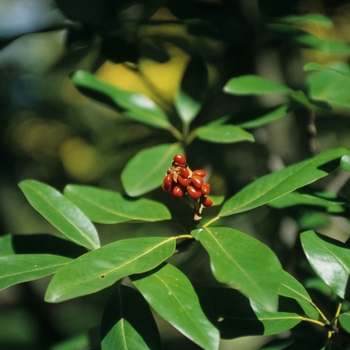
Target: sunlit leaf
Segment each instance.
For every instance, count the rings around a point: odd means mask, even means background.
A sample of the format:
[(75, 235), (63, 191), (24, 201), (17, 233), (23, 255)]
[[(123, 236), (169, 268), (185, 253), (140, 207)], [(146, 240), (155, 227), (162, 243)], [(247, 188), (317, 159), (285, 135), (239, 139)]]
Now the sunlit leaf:
[(203, 126), (196, 129), (196, 132), (199, 138), (205, 141), (216, 143), (234, 143), (244, 141), (254, 142), (254, 136), (240, 127), (228, 124), (224, 125), (218, 125), (214, 124), (214, 125), (208, 124), (210, 125)]
[(274, 107), (254, 109), (247, 109), (237, 115), (233, 116), (233, 123), (243, 128), (256, 128), (283, 117), (287, 114), (291, 103), (286, 103), (281, 105)]
[(211, 350), (218, 349), (219, 343), (219, 332), (207, 318), (202, 310), (196, 293), (191, 283), (183, 273), (175, 267), (169, 264), (165, 264), (156, 270), (141, 276), (132, 276), (132, 281), (142, 294), (153, 309), (163, 318), (187, 337), (204, 349)]
[(54, 273), (62, 266), (70, 262), (72, 260), (65, 257), (46, 254), (18, 254), (14, 255), (0, 256), (0, 264), (1, 268), (0, 273), (0, 290), (4, 289), (12, 285), (34, 280), (47, 276)]
[(129, 275), (129, 274), (146, 272), (157, 266), (166, 259), (172, 255), (175, 249), (175, 239), (172, 237), (168, 238), (160, 237), (146, 237), (142, 238), (133, 238), (122, 240), (108, 244), (98, 249), (85, 254), (69, 263), (55, 274), (49, 285), (44, 299), (49, 302), (59, 302), (80, 296), (93, 293), (108, 287), (121, 278)]
[(121, 178), (124, 188), (128, 195), (133, 197), (138, 196), (160, 187), (167, 170), (171, 166), (174, 154), (178, 153), (183, 154), (183, 148), (177, 143), (172, 144), (163, 144), (146, 149), (139, 152), (130, 160), (122, 171)]
[(104, 350), (116, 349), (121, 350), (129, 350), (133, 349), (138, 350), (155, 349), (153, 350), (161, 349), (161, 345), (158, 330), (149, 306), (141, 294), (134, 289), (123, 285), (119, 285), (117, 290), (111, 296), (107, 304), (103, 315), (101, 327), (101, 349)]
[(297, 300), (300, 305), (303, 309), (306, 315), (314, 319), (318, 319), (319, 315), (317, 311), (314, 307), (311, 298), (306, 290), (301, 283), (297, 281), (294, 277), (285, 271), (284, 272), (284, 276), (279, 293), (280, 295)]
[(284, 85), (268, 79), (259, 76), (253, 75), (246, 75), (232, 78), (228, 81), (224, 87), (224, 92), (231, 94), (238, 95), (256, 95), (272, 93), (289, 93), (293, 92), (293, 90)]
[(62, 194), (50, 186), (34, 180), (25, 180), (20, 182), (19, 186), (28, 200), (35, 210), (36, 210), (55, 227), (71, 240), (76, 243), (92, 250), (98, 248), (100, 245), (98, 234), (94, 226), (81, 210), (65, 198), (64, 198)]
[(168, 220), (172, 217), (169, 211), (164, 204), (146, 198), (136, 199), (130, 199), (117, 192), (90, 186), (78, 185), (67, 185), (64, 190), (64, 196), (77, 206), (92, 221), (98, 223), (117, 223), (131, 221), (145, 221), (152, 222), (162, 220)]
[(214, 276), (219, 282), (224, 283), (238, 290), (246, 296), (260, 303), (267, 309), (273, 311), (277, 310), (278, 293), (283, 277), (283, 271), (279, 261), (275, 254), (265, 245), (252, 237), (234, 229), (221, 227), (212, 227), (193, 231), (192, 234), (203, 246), (210, 256), (211, 266)]
[[(74, 84), (79, 88), (84, 89), (84, 92), (92, 91), (99, 93), (93, 97), (99, 100), (101, 95), (109, 98), (113, 102), (112, 106), (119, 108), (124, 110), (123, 115), (142, 123), (161, 129), (168, 129), (172, 127), (166, 114), (150, 99), (146, 96), (139, 93), (129, 92), (118, 88), (102, 81), (90, 73), (82, 70), (79, 70), (73, 74), (71, 78)], [(109, 101), (105, 98), (101, 100), (108, 103)]]
[(345, 149), (338, 148), (327, 151), (316, 156), (315, 157), (285, 168), (280, 171), (266, 175), (260, 178), (247, 186), (224, 203), (223, 207), (219, 214), (221, 216), (226, 216), (239, 213), (250, 210), (268, 203), (299, 188), (311, 183), (325, 176), (338, 167), (340, 157), (349, 152)]
[(346, 289), (350, 272), (350, 250), (341, 242), (325, 237), (321, 237), (311, 230), (302, 233), (301, 238), (302, 246), (307, 257), (312, 267), (319, 277), (323, 279), (324, 282), (332, 288), (333, 292), (337, 294), (340, 297), (344, 299), (346, 294)]
[(176, 96), (174, 105), (182, 121), (187, 122), (191, 122), (196, 117), (202, 106), (207, 91), (208, 79), (208, 72), (205, 64), (198, 54), (194, 54), (191, 58), (185, 70), (182, 80), (180, 88)]

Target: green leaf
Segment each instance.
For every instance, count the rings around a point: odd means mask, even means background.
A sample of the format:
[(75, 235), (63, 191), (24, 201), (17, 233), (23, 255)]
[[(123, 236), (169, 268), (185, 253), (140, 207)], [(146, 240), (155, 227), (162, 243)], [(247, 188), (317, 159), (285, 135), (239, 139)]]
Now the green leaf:
[(230, 94), (239, 95), (258, 95), (272, 93), (287, 93), (289, 94), (293, 92), (293, 90), (284, 85), (268, 79), (259, 76), (253, 75), (246, 75), (232, 78), (228, 81), (224, 87), (223, 91)]
[(313, 73), (307, 79), (309, 95), (313, 100), (317, 100), (324, 101), (330, 104), (331, 106), (349, 109), (350, 107), (350, 98), (348, 92), (350, 88), (350, 77), (338, 72), (339, 71), (329, 70), (320, 70)]
[(260, 350), (279, 350), (288, 349), (288, 347), (294, 343), (294, 340), (292, 339), (277, 339), (268, 343), (259, 349)]
[(244, 141), (254, 142), (254, 136), (250, 133), (244, 130), (240, 127), (232, 125), (219, 125), (213, 124), (215, 125), (208, 124), (208, 125), (197, 128), (196, 132), (199, 138), (205, 141), (216, 143), (234, 143)]
[(10, 234), (6, 234), (2, 236), (0, 236), (0, 256), (8, 255), (12, 255), (16, 253), (15, 252), (12, 245), (12, 235)]
[(56, 344), (49, 349), (51, 350), (68, 350), (87, 349), (91, 348), (91, 341), (90, 337), (88, 333), (82, 333), (77, 335), (76, 335), (64, 340), (57, 344)]
[[(124, 115), (139, 122), (158, 128), (167, 130), (172, 128), (167, 116), (151, 99), (139, 93), (129, 92), (118, 88), (102, 81), (97, 78), (92, 74), (82, 70), (79, 70), (73, 74), (71, 78), (73, 83), (79, 88), (84, 89), (84, 91), (91, 90), (100, 94), (94, 97), (97, 98), (102, 95), (108, 97), (119, 110), (121, 109), (125, 110)], [(105, 97), (102, 102), (105, 102)]]
[(341, 168), (345, 171), (348, 172), (350, 172), (350, 153), (347, 154), (343, 156), (342, 157), (340, 163)]
[(287, 167), (280, 171), (266, 175), (260, 178), (244, 188), (235, 195), (225, 202), (219, 214), (222, 217), (247, 211), (268, 203), (299, 188), (311, 183), (327, 175), (339, 165), (338, 159), (343, 155), (349, 152), (346, 149), (338, 148), (320, 154), (311, 159)]
[(279, 333), (288, 330), (293, 327), (301, 321), (302, 317), (294, 313), (278, 311), (274, 312), (269, 312), (250, 301), (236, 290), (228, 288), (213, 288), (207, 287), (205, 288), (199, 288), (196, 290), (204, 310), (207, 316), (214, 325), (219, 329), (221, 338), (225, 339), (229, 339), (251, 335), (270, 335)]
[(313, 269), (316, 273), (326, 284), (332, 288), (333, 292), (343, 299), (345, 299), (347, 285), (350, 272), (350, 250), (341, 242), (325, 237), (321, 238), (312, 230), (301, 233), (301, 238), (302, 246), (309, 261)]
[(193, 231), (192, 234), (203, 246), (210, 256), (211, 268), (215, 277), (219, 282), (224, 283), (238, 290), (246, 296), (260, 303), (267, 309), (273, 311), (277, 310), (278, 292), (283, 276), (283, 271), (279, 261), (274, 253), (268, 247), (257, 240), (237, 230), (220, 227), (212, 227)]
[(139, 152), (129, 161), (123, 170), (121, 175), (121, 179), (125, 190), (129, 196), (134, 197), (144, 194), (161, 186), (165, 174), (168, 168), (171, 166), (174, 154), (178, 153), (183, 154), (183, 148), (177, 143), (172, 144), (163, 144), (146, 149)]
[(183, 76), (180, 88), (175, 99), (175, 107), (182, 121), (189, 123), (196, 117), (202, 106), (202, 104), (205, 98), (208, 86), (208, 72), (205, 64), (198, 54), (194, 54), (190, 60), (187, 66)]
[(206, 317), (200, 305), (197, 294), (194, 290), (192, 285), (185, 275), (175, 267), (169, 264), (164, 264), (156, 270), (141, 276), (132, 276), (132, 281), (142, 294), (153, 309), (164, 319), (171, 324), (188, 338), (204, 349), (213, 350), (219, 348), (219, 332)]
[(157, 326), (150, 309), (147, 303), (144, 299), (141, 294), (132, 288), (123, 285), (119, 285), (117, 290), (113, 293), (107, 304), (103, 315), (101, 327), (101, 349), (104, 350), (116, 349), (121, 350), (136, 350), (161, 349), (161, 345)]
[(71, 259), (65, 257), (46, 254), (19, 254), (15, 255), (0, 256), (0, 264), (1, 268), (0, 277), (0, 290), (4, 289), (10, 286), (21, 283), (38, 279), (54, 273), (62, 266), (71, 261)]
[(342, 327), (346, 332), (350, 333), (350, 311), (343, 313), (339, 315), (339, 321)]
[(171, 219), (171, 214), (164, 204), (146, 198), (136, 199), (130, 199), (117, 192), (113, 191), (89, 186), (79, 185), (67, 185), (64, 190), (64, 196), (77, 206), (92, 222), (110, 224), (131, 221), (143, 221), (152, 222)]
[(286, 297), (295, 299), (303, 309), (306, 315), (313, 319), (318, 319), (319, 315), (317, 311), (313, 305), (311, 298), (305, 288), (291, 275), (284, 270), (284, 276), (279, 293), (281, 295)]
[(302, 205), (324, 208), (326, 210), (331, 213), (341, 213), (345, 210), (342, 206), (343, 203), (332, 201), (313, 195), (306, 193), (301, 193), (294, 191), (275, 200), (269, 203), (269, 206), (279, 209), (285, 208), (293, 206)]
[(245, 110), (237, 115), (233, 117), (233, 123), (243, 128), (256, 128), (283, 117), (287, 114), (291, 103), (286, 103), (276, 107), (262, 108), (257, 109)]
[(46, 302), (59, 302), (80, 296), (94, 293), (108, 287), (120, 279), (130, 274), (146, 272), (157, 266), (174, 253), (175, 247), (175, 238), (153, 237), (145, 237), (143, 238), (134, 238), (122, 240), (108, 244), (96, 250), (89, 252), (74, 260), (56, 273), (49, 284), (45, 297)]
[(277, 18), (274, 19), (276, 20), (284, 23), (291, 24), (301, 23), (312, 24), (316, 24), (321, 25), (328, 28), (333, 27), (333, 22), (327, 17), (323, 15), (316, 13), (308, 13), (310, 14), (298, 15), (294, 15)]
[(91, 250), (98, 248), (100, 245), (98, 234), (94, 226), (84, 214), (84, 213), (64, 197), (55, 189), (43, 183), (33, 180), (25, 180), (20, 182), (19, 186), (31, 205), (48, 221), (72, 241)]

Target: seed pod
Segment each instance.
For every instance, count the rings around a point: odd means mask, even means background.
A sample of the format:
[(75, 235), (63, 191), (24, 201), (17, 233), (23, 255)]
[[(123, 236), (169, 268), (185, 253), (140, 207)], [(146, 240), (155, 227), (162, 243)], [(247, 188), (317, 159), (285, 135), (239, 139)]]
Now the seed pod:
[(208, 183), (204, 183), (206, 184), (203, 184), (201, 188), (201, 192), (205, 195), (209, 194), (210, 192), (210, 184)]
[(204, 197), (202, 200), (202, 202), (203, 206), (208, 207), (212, 206), (213, 204), (213, 203), (212, 199), (208, 198), (209, 197)]
[(192, 173), (192, 175), (197, 175), (203, 177), (207, 176), (206, 175), (206, 171), (202, 169), (196, 169), (198, 170), (194, 170)]
[(188, 172), (187, 168), (180, 168), (179, 171), (180, 175), (184, 178), (188, 178), (189, 176), (189, 170)]
[(176, 197), (182, 197), (184, 193), (183, 189), (179, 186), (175, 186), (172, 191), (173, 196)]
[(191, 181), (194, 186), (199, 189), (202, 187), (203, 183), (204, 182), (202, 177), (198, 175), (193, 175)]
[(163, 182), (166, 187), (167, 187), (171, 186), (173, 179), (171, 175), (172, 174), (167, 174), (164, 178)]
[(180, 154), (175, 154), (174, 157), (174, 162), (182, 166), (184, 166), (186, 164), (187, 160), (185, 156)]
[(187, 187), (190, 183), (191, 180), (189, 178), (185, 178), (180, 175), (178, 175), (177, 178), (178, 184), (179, 182), (182, 186)]

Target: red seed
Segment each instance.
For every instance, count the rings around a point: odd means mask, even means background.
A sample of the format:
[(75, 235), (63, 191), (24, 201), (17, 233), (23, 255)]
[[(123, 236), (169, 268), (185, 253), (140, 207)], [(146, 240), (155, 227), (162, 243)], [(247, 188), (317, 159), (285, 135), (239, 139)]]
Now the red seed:
[(173, 179), (171, 174), (167, 174), (164, 179), (163, 182), (166, 187), (167, 187), (171, 186)]
[(179, 186), (175, 186), (172, 191), (173, 196), (176, 197), (182, 197), (184, 193), (183, 189)]
[(181, 168), (179, 169), (180, 175), (184, 178), (188, 178), (189, 176), (189, 172), (187, 168)]
[(188, 186), (187, 189), (188, 194), (193, 198), (198, 198), (202, 196), (202, 192), (198, 189), (192, 186)]
[(204, 183), (206, 184), (203, 184), (201, 188), (201, 192), (205, 195), (209, 194), (210, 192), (210, 184), (208, 183)]
[(192, 174), (193, 175), (197, 175), (203, 177), (207, 176), (206, 175), (206, 171), (202, 169), (196, 169), (198, 170), (194, 170)]
[(202, 187), (203, 183), (204, 182), (202, 177), (198, 175), (193, 175), (191, 181), (194, 186), (199, 189)]
[(161, 186), (162, 189), (166, 192), (170, 192), (171, 190), (171, 186), (168, 186), (168, 187), (164, 185), (164, 182)]
[(187, 161), (186, 157), (183, 155), (179, 154), (175, 154), (174, 157), (174, 162), (180, 165), (185, 165)]
[(190, 183), (190, 179), (186, 178), (184, 178), (180, 175), (178, 175), (177, 178), (178, 181), (182, 186), (187, 187)]
[(213, 203), (212, 199), (208, 198), (209, 197), (204, 197), (202, 201), (202, 203), (205, 207), (209, 207), (213, 205)]

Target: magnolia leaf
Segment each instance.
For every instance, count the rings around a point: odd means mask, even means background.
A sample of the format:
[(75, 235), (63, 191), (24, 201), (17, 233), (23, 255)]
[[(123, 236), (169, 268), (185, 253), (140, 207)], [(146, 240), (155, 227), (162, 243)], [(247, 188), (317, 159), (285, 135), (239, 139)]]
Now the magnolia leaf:
[(217, 329), (207, 318), (203, 311), (199, 302), (198, 297), (191, 283), (183, 273), (175, 267), (169, 264), (164, 264), (154, 271), (141, 276), (132, 276), (132, 281), (139, 290), (150, 305), (158, 314), (182, 333), (188, 338), (204, 349), (211, 350), (218, 349), (220, 337)]
[(91, 222), (82, 211), (69, 201), (63, 195), (53, 188), (40, 182), (33, 180), (25, 180), (20, 182), (19, 186), (30, 203), (36, 211), (37, 211), (56, 228), (72, 241), (91, 250), (96, 249), (101, 246), (100, 245), (98, 234), (95, 228)]
[(117, 192), (90, 186), (78, 185), (67, 185), (64, 190), (64, 196), (77, 206), (92, 222), (110, 224), (131, 221), (143, 221), (152, 222), (171, 219), (171, 214), (164, 204), (146, 198), (136, 199), (130, 199)]
[(45, 299), (48, 302), (58, 302), (89, 294), (94, 293), (110, 286), (120, 279), (131, 274), (145, 272), (150, 270), (157, 266), (174, 253), (175, 247), (175, 238), (153, 237), (144, 237), (142, 238), (133, 238), (117, 241), (106, 245), (98, 249), (85, 254), (65, 266), (56, 273), (52, 279), (46, 292)]
[(123, 170), (121, 175), (121, 179), (125, 190), (129, 196), (134, 197), (141, 195), (161, 186), (165, 173), (172, 163), (174, 154), (183, 153), (183, 148), (177, 143), (172, 144), (163, 144), (146, 149), (139, 152), (129, 161)]

